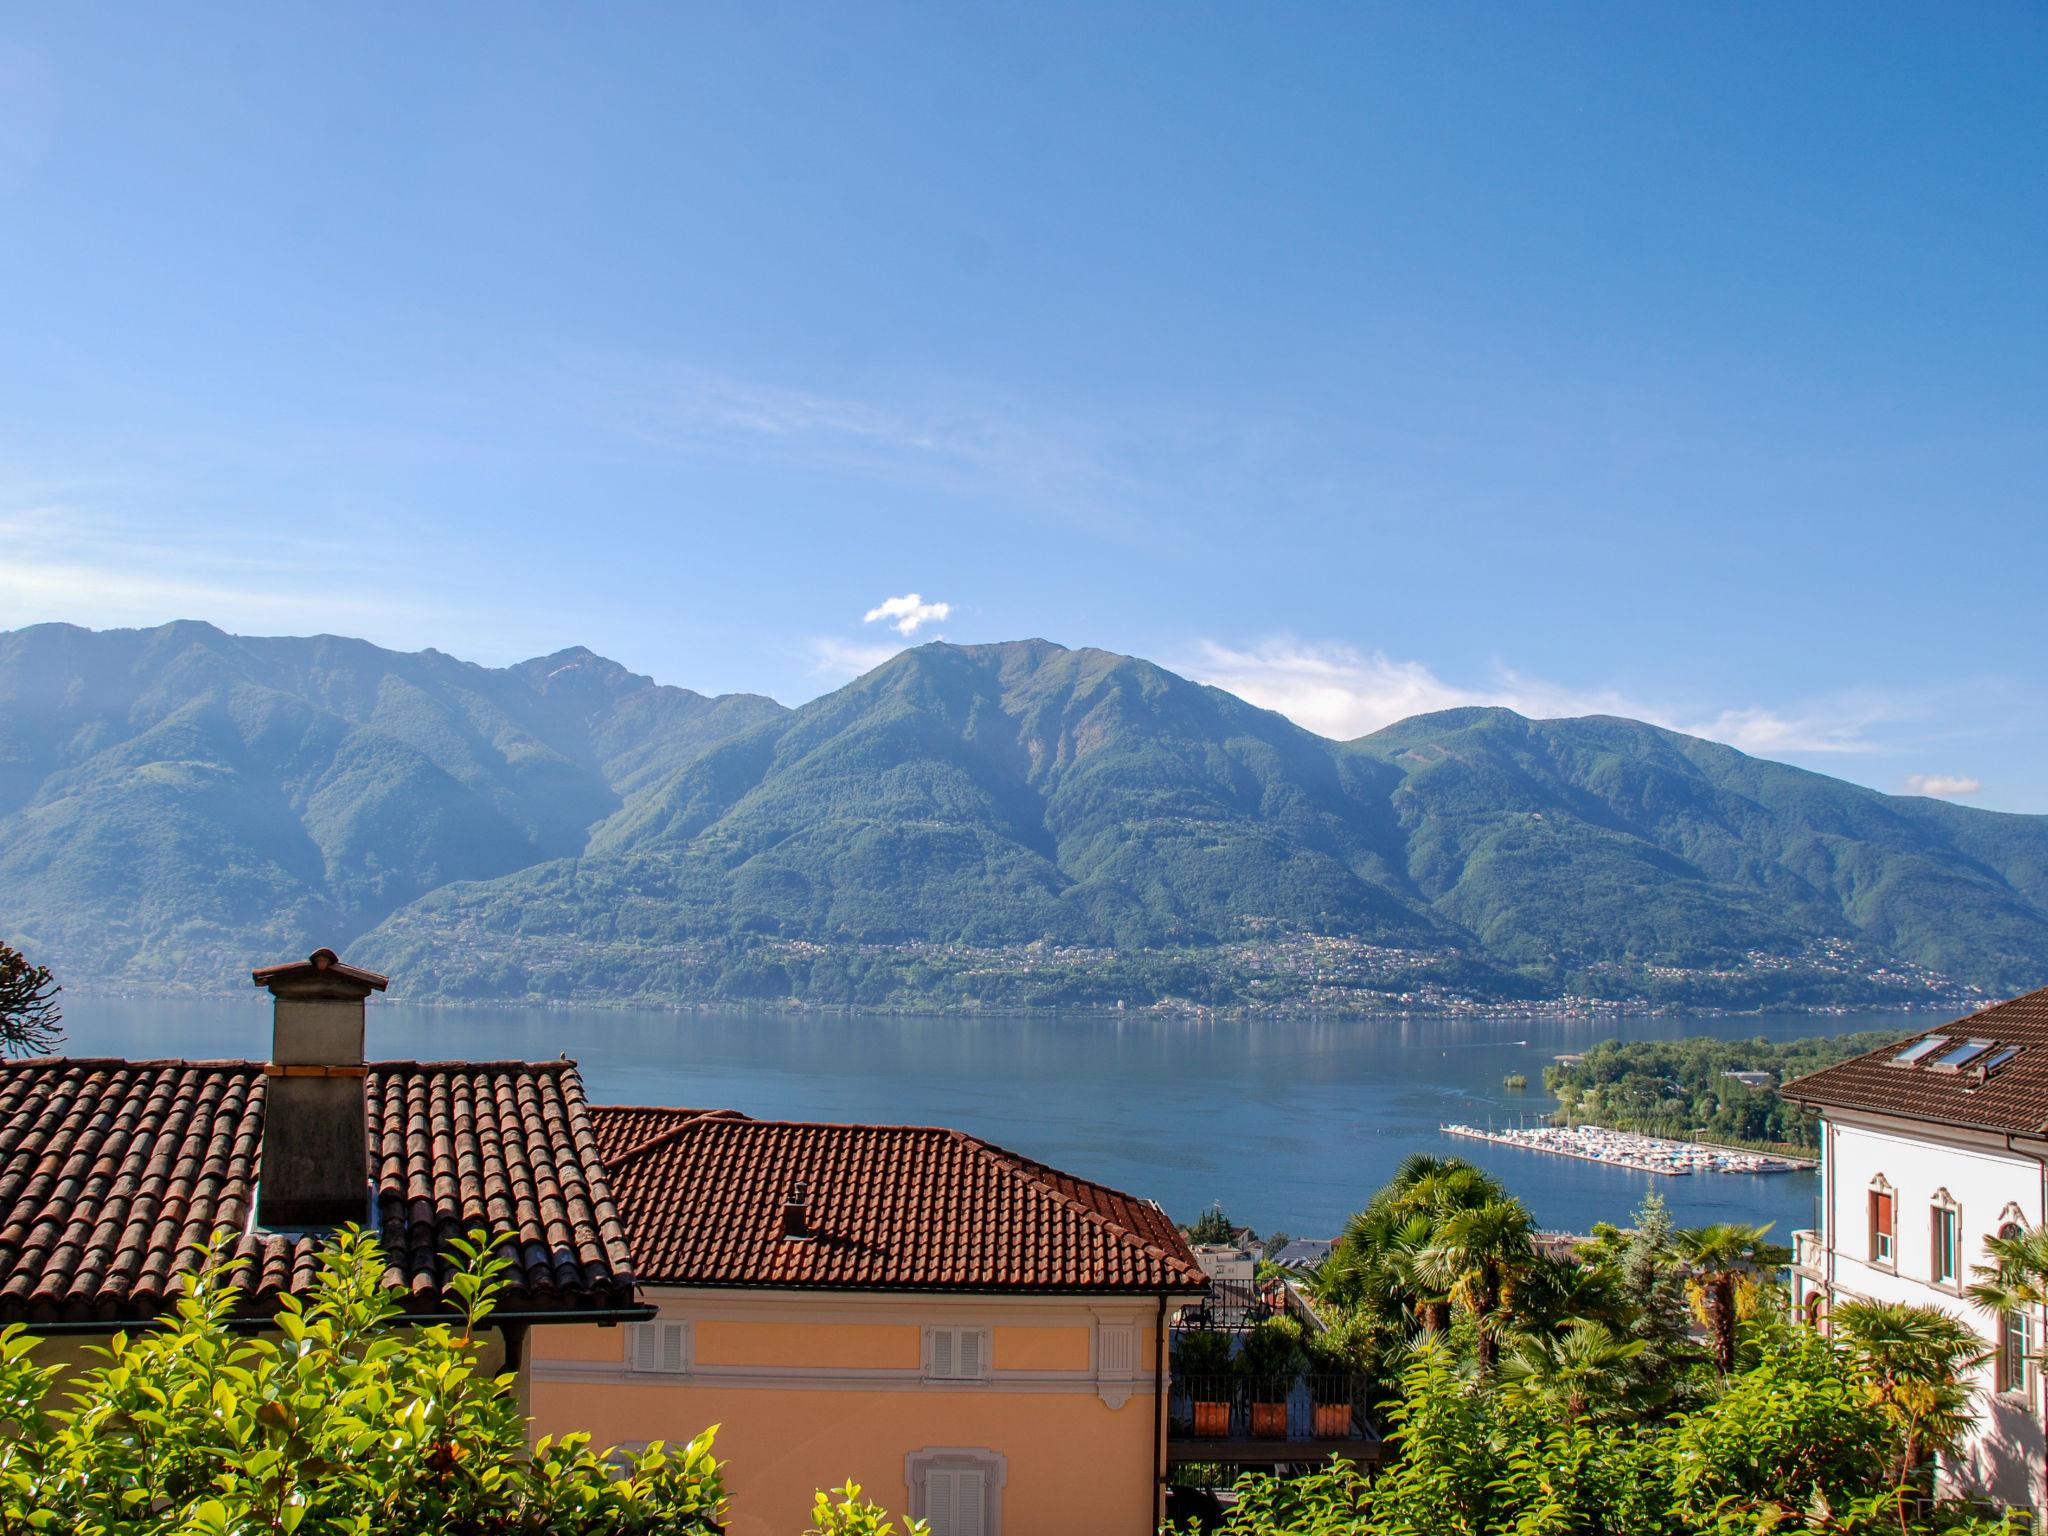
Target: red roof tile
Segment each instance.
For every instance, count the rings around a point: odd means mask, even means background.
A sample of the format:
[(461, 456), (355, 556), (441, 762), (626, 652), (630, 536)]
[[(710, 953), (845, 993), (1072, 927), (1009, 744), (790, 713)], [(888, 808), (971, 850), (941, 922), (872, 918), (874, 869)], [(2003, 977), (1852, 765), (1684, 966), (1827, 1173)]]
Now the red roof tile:
[[(1208, 1285), (1180, 1233), (1157, 1207), (1093, 1182), (1073, 1177), (960, 1132), (934, 1128), (761, 1121), (700, 1111), (596, 1106), (590, 1115), (644, 1284), (1009, 1292), (1201, 1292)], [(783, 1202), (797, 1181), (807, 1186), (810, 1240), (782, 1236)]]
[[(163, 1308), (195, 1261), (194, 1248), (219, 1227), (233, 1231), (251, 1309), (268, 1311), (281, 1291), (303, 1291), (312, 1277), (316, 1243), (309, 1237), (247, 1231), (261, 1156), (265, 1081), (261, 1063), (51, 1059), (0, 1064), (0, 1322), (143, 1318)], [(631, 1305), (632, 1263), (606, 1182), (580, 1080), (573, 1063), (372, 1063), (365, 1078), (366, 1129), (376, 1226), (390, 1263), (386, 1279), (412, 1309), (439, 1304), (448, 1240), (477, 1227), (515, 1234), (508, 1310)]]
[[(1789, 1082), (1781, 1090), (1786, 1097), (1821, 1108), (1859, 1109), (1919, 1120), (2012, 1133), (2048, 1133), (2048, 989), (2040, 989), (1949, 1023), (1902, 1036), (1898, 1042)], [(1942, 1070), (1936, 1065), (1952, 1046), (1937, 1047), (1912, 1066), (1894, 1064), (1907, 1045), (1936, 1035), (1960, 1044), (1973, 1039), (2020, 1047), (2018, 1054), (1981, 1079), (1965, 1063), (1963, 1071)], [(1985, 1051), (1976, 1060), (1988, 1063), (1998, 1053)]]

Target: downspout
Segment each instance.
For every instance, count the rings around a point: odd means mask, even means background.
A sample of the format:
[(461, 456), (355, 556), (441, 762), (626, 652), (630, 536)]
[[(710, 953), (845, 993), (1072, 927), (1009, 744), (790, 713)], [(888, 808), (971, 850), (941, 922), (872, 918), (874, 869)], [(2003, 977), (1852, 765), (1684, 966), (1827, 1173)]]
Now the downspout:
[(1152, 1502), (1154, 1507), (1152, 1529), (1156, 1531), (1164, 1519), (1165, 1477), (1164, 1457), (1165, 1453), (1167, 1396), (1166, 1369), (1166, 1323), (1167, 1295), (1162, 1291), (1159, 1295), (1155, 1328), (1155, 1412)]

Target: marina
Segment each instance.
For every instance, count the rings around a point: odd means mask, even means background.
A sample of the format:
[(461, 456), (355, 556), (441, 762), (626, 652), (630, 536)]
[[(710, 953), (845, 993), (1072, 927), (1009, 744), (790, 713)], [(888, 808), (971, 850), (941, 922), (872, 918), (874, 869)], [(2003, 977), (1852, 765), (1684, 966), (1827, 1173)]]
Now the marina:
[(1442, 1135), (1522, 1148), (1665, 1176), (1680, 1176), (1701, 1173), (1761, 1174), (1800, 1171), (1814, 1167), (1810, 1160), (1674, 1140), (1595, 1126), (1547, 1126), (1498, 1131), (1457, 1124), (1440, 1126)]

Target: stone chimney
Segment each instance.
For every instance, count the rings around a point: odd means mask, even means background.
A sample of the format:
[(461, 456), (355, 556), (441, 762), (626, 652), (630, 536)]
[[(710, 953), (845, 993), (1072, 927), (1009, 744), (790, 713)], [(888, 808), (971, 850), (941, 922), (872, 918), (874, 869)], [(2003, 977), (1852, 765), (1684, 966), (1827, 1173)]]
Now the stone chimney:
[(271, 1230), (326, 1228), (368, 1220), (368, 1178), (365, 1113), (364, 1006), (369, 993), (386, 989), (387, 977), (343, 964), (333, 950), (321, 948), (304, 961), (264, 967), (251, 972), (255, 985), (267, 988), (274, 997), (273, 1047), (266, 1071), (264, 1130), (257, 1194), (256, 1224)]

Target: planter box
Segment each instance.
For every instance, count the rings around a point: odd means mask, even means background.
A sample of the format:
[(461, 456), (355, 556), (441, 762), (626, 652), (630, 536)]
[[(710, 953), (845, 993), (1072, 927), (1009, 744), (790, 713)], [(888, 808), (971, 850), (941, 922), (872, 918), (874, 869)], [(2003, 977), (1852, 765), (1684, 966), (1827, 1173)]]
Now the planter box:
[(1251, 1423), (1253, 1437), (1263, 1439), (1285, 1439), (1287, 1435), (1287, 1406), (1283, 1403), (1254, 1403), (1251, 1407)]
[(1196, 1438), (1213, 1439), (1227, 1438), (1229, 1434), (1231, 1405), (1227, 1402), (1206, 1402), (1198, 1401), (1193, 1404), (1193, 1434)]
[(1352, 1407), (1349, 1403), (1326, 1404), (1318, 1403), (1313, 1406), (1313, 1433), (1319, 1439), (1348, 1438), (1352, 1431)]

